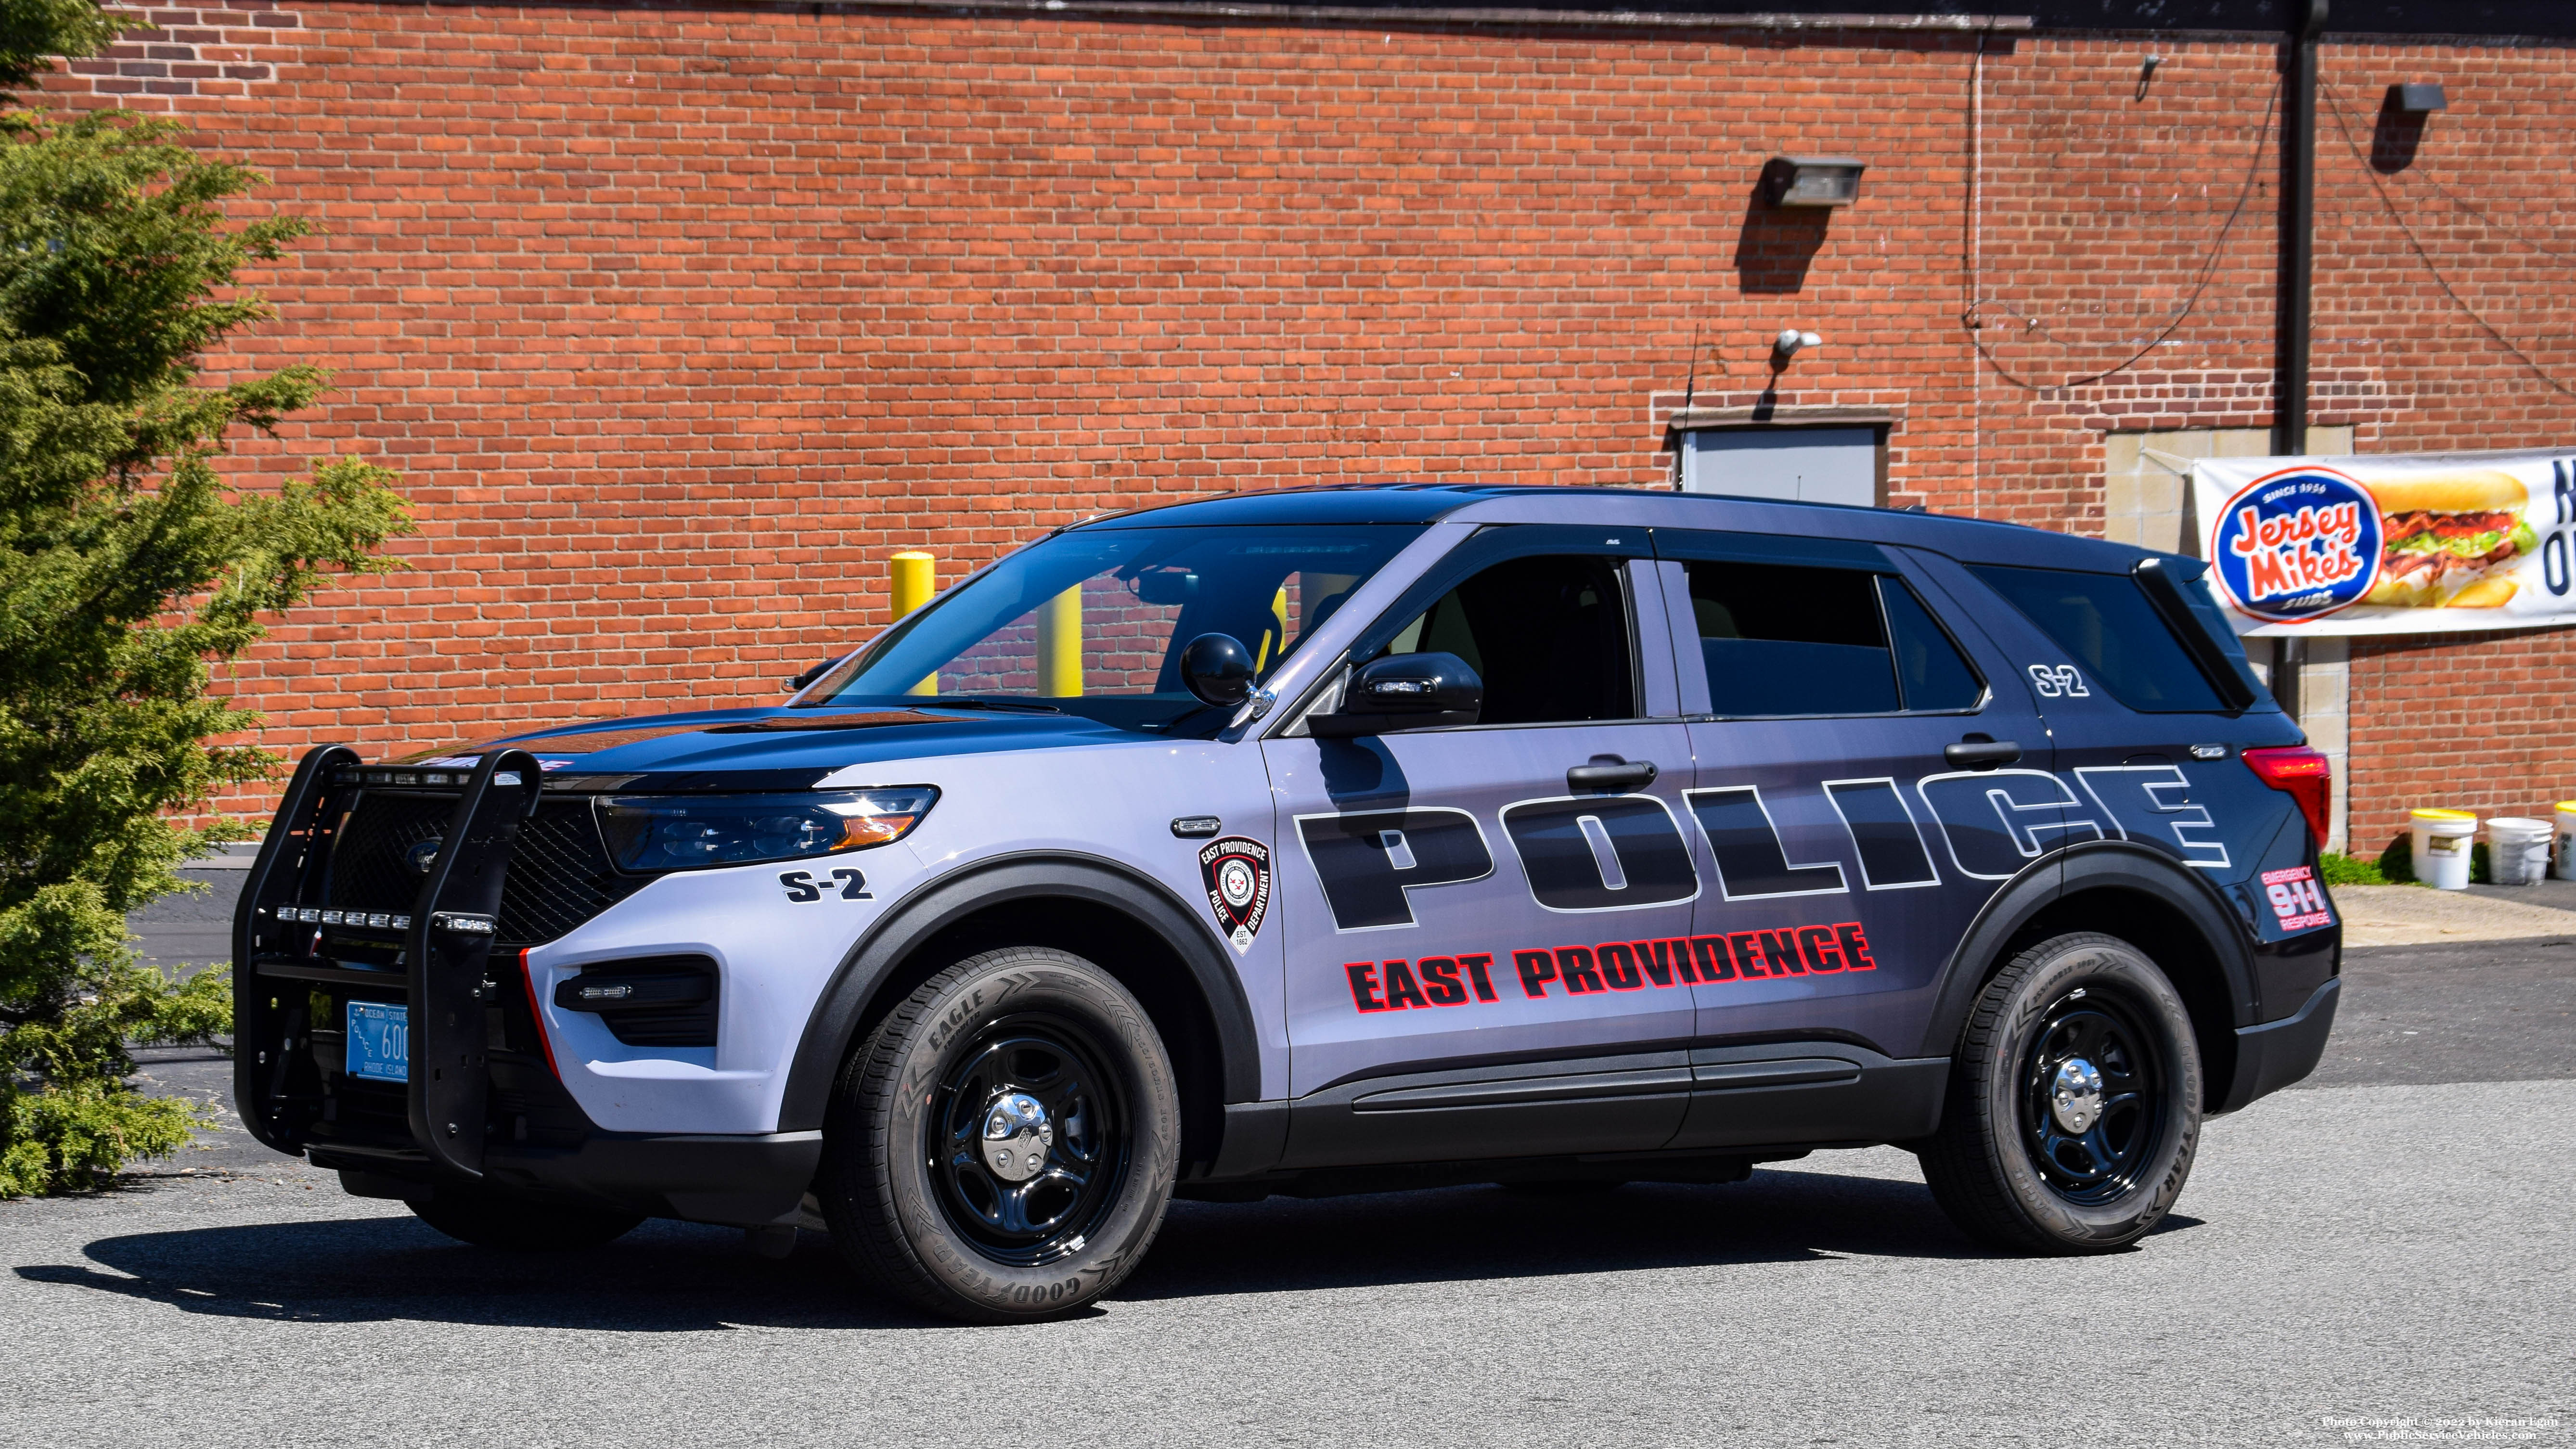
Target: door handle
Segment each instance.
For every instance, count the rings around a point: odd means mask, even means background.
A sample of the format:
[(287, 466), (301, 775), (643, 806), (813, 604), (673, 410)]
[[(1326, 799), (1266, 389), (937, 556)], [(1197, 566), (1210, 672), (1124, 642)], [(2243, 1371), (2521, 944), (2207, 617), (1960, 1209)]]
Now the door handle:
[(1985, 736), (1972, 736), (1962, 741), (1946, 746), (1942, 752), (1945, 762), (1955, 768), (1974, 770), (1992, 769), (2018, 761), (2022, 756), (2021, 747), (2014, 741), (1995, 741)]
[(1592, 762), (1570, 768), (1566, 776), (1570, 791), (1577, 793), (1613, 790), (1633, 790), (1650, 784), (1658, 777), (1658, 767), (1651, 761), (1626, 762), (1615, 756), (1596, 756)]

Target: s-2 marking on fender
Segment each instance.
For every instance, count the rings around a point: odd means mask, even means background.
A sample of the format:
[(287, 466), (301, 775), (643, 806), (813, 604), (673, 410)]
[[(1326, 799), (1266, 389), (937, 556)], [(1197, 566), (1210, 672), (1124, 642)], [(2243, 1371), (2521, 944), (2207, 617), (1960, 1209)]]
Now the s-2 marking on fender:
[(828, 880), (818, 881), (810, 872), (794, 871), (781, 874), (778, 878), (792, 903), (809, 903), (819, 900), (826, 892), (836, 889), (830, 882), (838, 881), (837, 894), (845, 900), (874, 900), (873, 893), (865, 889), (865, 877), (859, 870), (848, 868), (831, 870)]

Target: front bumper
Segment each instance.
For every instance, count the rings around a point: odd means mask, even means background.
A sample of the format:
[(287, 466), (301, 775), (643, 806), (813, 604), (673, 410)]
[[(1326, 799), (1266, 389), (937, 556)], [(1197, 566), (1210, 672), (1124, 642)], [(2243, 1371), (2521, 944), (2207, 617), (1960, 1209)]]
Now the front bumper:
[[(342, 747), (325, 747), (300, 767), (246, 888), (235, 922), (236, 1099), (247, 1126), (266, 1144), (400, 1196), (423, 1185), (478, 1179), (517, 1195), (713, 1222), (759, 1225), (794, 1219), (820, 1155), (816, 1133), (778, 1133), (777, 1100), (789, 1052), (822, 981), (855, 937), (874, 901), (790, 911), (772, 869), (720, 870), (580, 896), (590, 877), (565, 881), (554, 856), (517, 852), (550, 804), (527, 793), (538, 772), (525, 756), (500, 755), (478, 767), (460, 795), (438, 798), (444, 847), (413, 898), (387, 899), (378, 859), (405, 841), (368, 823), (362, 790), (382, 785)], [(554, 988), (586, 971), (685, 948), (721, 976), (703, 1022), (685, 1032), (614, 1032), (603, 1015), (560, 1006)], [(342, 1022), (354, 1002), (407, 1006), (409, 1080), (362, 1079), (350, 1070)], [(536, 904), (571, 898), (583, 914), (540, 924), (563, 935), (519, 949), (511, 939)]]
[[(822, 1134), (813, 1131), (752, 1136), (671, 1135), (595, 1133), (571, 1148), (491, 1147), (484, 1160), (485, 1178), (492, 1186), (528, 1197), (712, 1224), (746, 1226), (795, 1225), (821, 1159)], [(308, 1153), (315, 1166), (341, 1171), (350, 1190), (362, 1196), (401, 1198), (433, 1185), (438, 1176), (423, 1153), (316, 1145)]]

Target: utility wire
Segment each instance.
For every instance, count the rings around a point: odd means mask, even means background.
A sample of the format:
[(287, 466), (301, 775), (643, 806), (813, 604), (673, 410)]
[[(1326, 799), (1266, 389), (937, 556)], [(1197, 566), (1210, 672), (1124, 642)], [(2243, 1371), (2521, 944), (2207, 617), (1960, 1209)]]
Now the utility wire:
[[(2576, 264), (2576, 254), (2557, 250), (2542, 244), (2490, 216), (2485, 210), (2454, 191), (2428, 170), (2409, 166), (2403, 173), (2406, 178), (2422, 182), (2458, 209), (2475, 218), (2479, 223), (2541, 256), (2558, 262)], [(2319, 84), (2328, 92), (2330, 103), (2336, 100), (2331, 83), (2321, 79)], [(2338, 125), (2344, 124), (2344, 115), (2338, 110)]]
[[(2267, 101), (2266, 111), (2239, 195), (2204, 257), (2196, 282), (2181, 308), (2161, 331), (2122, 362), (2095, 374), (2071, 378), (2053, 386), (2062, 390), (2090, 385), (2128, 370), (2168, 341), (2192, 315), (2214, 277), (2228, 239), (2252, 197), (2259, 179), (2261, 159), (2267, 152), (2281, 91), (2278, 81)], [(1976, 270), (1972, 262), (1970, 277), (1970, 307), (1961, 320), (1974, 349), (2005, 380), (2027, 391), (2046, 391), (2053, 385), (2036, 382), (2016, 374), (1994, 355), (1982, 336)], [(1971, 206), (1975, 203), (1976, 176), (1971, 176)]]
[(2353, 134), (2350, 121), (2331, 87), (2321, 87), (2344, 140), (2361, 164), (2364, 173), (2390, 217), (2442, 292), (2493, 341), (2518, 361), (2545, 385), (2562, 395), (2576, 398), (2576, 392), (2552, 377), (2535, 361), (2458, 294), (2391, 198), (2384, 182)]

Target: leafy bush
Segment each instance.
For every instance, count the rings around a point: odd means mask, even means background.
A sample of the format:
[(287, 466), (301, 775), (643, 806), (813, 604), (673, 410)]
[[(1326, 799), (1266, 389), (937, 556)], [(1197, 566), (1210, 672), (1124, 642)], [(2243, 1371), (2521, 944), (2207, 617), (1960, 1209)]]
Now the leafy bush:
[[(262, 618), (296, 604), (332, 574), (384, 568), (375, 551), (409, 522), (384, 470), (343, 458), (271, 492), (231, 491), (213, 467), (237, 425), (266, 429), (322, 392), (324, 375), (301, 365), (211, 388), (197, 383), (199, 354), (270, 310), (234, 284), (243, 265), (276, 259), (303, 224), (279, 217), (228, 226), (222, 210), (262, 178), (186, 148), (177, 125), (112, 112), (65, 119), (0, 109), (0, 1197), (95, 1187), (131, 1159), (174, 1151), (196, 1118), (188, 1104), (147, 1099), (130, 1087), (129, 1042), (206, 1041), (229, 1029), (229, 981), (216, 969), (177, 985), (136, 962), (125, 942), (124, 913), (183, 886), (172, 868), (217, 841), (248, 836), (246, 824), (187, 829), (170, 822), (231, 785), (266, 778), (278, 761), (257, 749), (207, 743), (254, 726), (258, 717), (208, 693), (211, 664), (233, 659), (263, 635)], [(52, 55), (95, 53), (119, 31), (94, 0), (28, 0), (0, 8), (0, 93), (23, 88)]]
[[(2375, 863), (2353, 862), (2340, 857), (2327, 857), (2332, 860), (2343, 861), (2343, 867), (2358, 871), (2376, 869), (2382, 879), (2376, 881), (2357, 878), (2347, 881), (2331, 873), (2336, 867), (2329, 867), (2326, 878), (2329, 884), (2424, 884), (2414, 871), (2410, 830), (2398, 834), (2383, 851)], [(2487, 884), (2492, 882), (2488, 844), (2483, 841), (2474, 841), (2470, 853), (2470, 884)]]
[(2411, 845), (2411, 832), (2401, 831), (2380, 854), (2376, 865), (2389, 884), (2410, 884), (2419, 883), (2414, 872)]
[(2335, 852), (2325, 852), (2320, 854), (2320, 876), (2328, 886), (2382, 885), (2392, 883), (2382, 870), (2382, 863), (2361, 860)]

